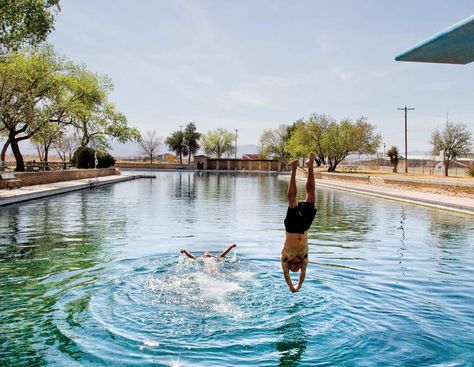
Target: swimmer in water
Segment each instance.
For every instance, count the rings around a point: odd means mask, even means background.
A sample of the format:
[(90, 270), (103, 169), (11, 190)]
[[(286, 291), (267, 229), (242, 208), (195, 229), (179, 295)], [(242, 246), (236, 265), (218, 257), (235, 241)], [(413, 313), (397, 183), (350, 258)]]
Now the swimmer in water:
[[(315, 155), (311, 153), (307, 162), (308, 172), (306, 184), (306, 189), (307, 195), (305, 201), (301, 202), (297, 201), (296, 173), (298, 165), (298, 160), (291, 161), (291, 176), (288, 188), (288, 206), (286, 217), (284, 221), (285, 227), (285, 240), (281, 254), (281, 264), (285, 280), (292, 292), (296, 292), (301, 288), (304, 281), (308, 262), (308, 237), (307, 232), (311, 225), (316, 213), (314, 204), (315, 200), (315, 187), (313, 167)], [(289, 271), (295, 272), (300, 272), (298, 284), (294, 287)]]
[[(233, 244), (228, 247), (228, 248), (218, 255), (215, 258), (223, 258), (234, 248), (238, 245), (234, 244)], [(189, 252), (185, 249), (181, 249), (180, 251), (181, 253), (186, 255), (189, 258), (193, 259), (197, 259), (198, 257)], [(206, 251), (202, 256), (204, 258), (213, 258), (215, 257), (212, 254)]]

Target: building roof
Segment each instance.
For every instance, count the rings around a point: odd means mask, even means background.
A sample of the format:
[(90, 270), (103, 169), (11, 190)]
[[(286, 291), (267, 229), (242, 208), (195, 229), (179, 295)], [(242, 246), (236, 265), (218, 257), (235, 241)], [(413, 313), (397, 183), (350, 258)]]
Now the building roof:
[(259, 158), (258, 154), (243, 154), (242, 157), (242, 159), (247, 160), (258, 160)]
[(421, 42), (398, 55), (395, 59), (397, 61), (407, 61), (437, 63), (460, 64), (466, 64), (474, 61), (474, 15), (465, 19)]

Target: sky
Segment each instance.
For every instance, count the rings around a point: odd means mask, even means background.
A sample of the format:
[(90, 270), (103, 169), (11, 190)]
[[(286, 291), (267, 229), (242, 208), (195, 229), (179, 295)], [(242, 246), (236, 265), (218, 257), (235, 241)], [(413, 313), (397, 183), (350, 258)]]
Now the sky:
[(474, 1), (420, 0), (416, 1), (362, 0), (305, 1), (251, 0), (240, 1), (172, 0), (61, 0), (62, 11), (57, 15), (55, 30), (49, 38), (58, 52), (77, 63), (85, 63), (91, 71), (111, 76), (115, 87), (110, 98), (128, 118), (130, 124), (141, 131), (154, 130), (163, 138), (193, 120), (201, 133), (217, 128), (238, 129), (239, 144), (259, 144), (259, 139), (264, 129), (271, 129), (317, 113), (326, 113), (337, 119), (367, 117), (376, 127), (388, 149), (392, 145), (404, 147), (404, 113), (396, 108), (406, 106), (416, 108), (408, 116), (408, 150), (430, 150), (429, 140), (433, 130), (444, 126), (447, 113), (452, 121), (465, 123), (474, 133), (474, 64), (460, 65), (396, 62), (393, 58), (404, 50), (474, 13)]

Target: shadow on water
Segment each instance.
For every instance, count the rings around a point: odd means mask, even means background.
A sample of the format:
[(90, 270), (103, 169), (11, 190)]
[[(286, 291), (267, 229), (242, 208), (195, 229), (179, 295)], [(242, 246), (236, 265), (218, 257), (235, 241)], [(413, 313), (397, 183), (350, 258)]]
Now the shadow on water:
[(306, 349), (308, 338), (302, 326), (302, 321), (298, 304), (287, 309), (288, 317), (285, 321), (284, 324), (276, 329), (276, 333), (279, 335), (280, 339), (276, 344), (276, 348), (280, 356), (278, 367), (295, 367), (301, 359)]

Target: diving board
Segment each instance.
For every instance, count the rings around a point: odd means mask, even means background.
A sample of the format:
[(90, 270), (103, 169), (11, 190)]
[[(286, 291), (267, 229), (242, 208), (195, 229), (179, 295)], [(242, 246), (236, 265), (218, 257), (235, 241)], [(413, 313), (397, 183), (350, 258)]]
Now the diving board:
[(466, 64), (474, 61), (474, 15), (473, 15), (455, 24), (443, 31), (419, 43), (395, 57), (395, 61), (405, 61), (454, 64)]

